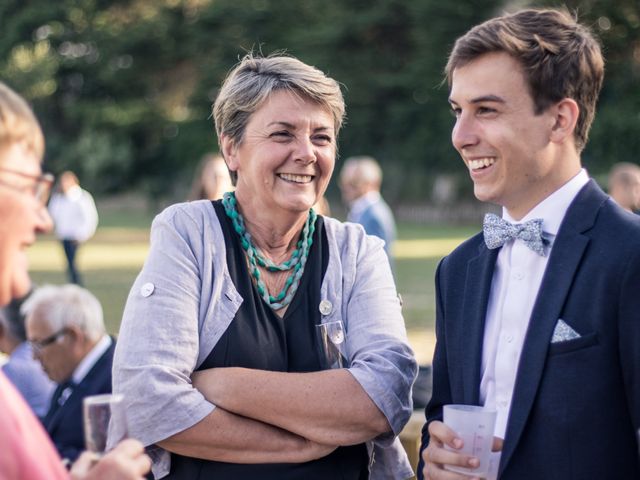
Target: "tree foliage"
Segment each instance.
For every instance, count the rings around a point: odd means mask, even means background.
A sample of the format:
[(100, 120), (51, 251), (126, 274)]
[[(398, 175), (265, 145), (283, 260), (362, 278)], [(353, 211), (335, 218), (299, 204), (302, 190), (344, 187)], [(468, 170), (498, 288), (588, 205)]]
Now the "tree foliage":
[[(452, 120), (448, 111), (446, 85), (442, 85), (442, 70), (454, 39), (476, 23), (500, 12), (506, 2), (494, 0), (443, 2), (439, 0), (322, 0), (73, 0), (0, 0), (0, 78), (31, 100), (48, 138), (47, 163), (55, 172), (68, 168), (77, 171), (85, 184), (98, 193), (139, 187), (153, 197), (175, 195), (188, 180), (201, 155), (218, 147), (209, 110), (227, 71), (250, 49), (267, 54), (281, 49), (323, 70), (343, 84), (349, 118), (340, 138), (340, 155), (373, 154), (385, 168), (385, 192), (393, 201), (422, 199), (437, 174), (462, 171), (459, 159), (449, 143)], [(585, 160), (592, 172), (606, 171), (613, 161), (634, 160), (640, 141), (636, 132), (640, 110), (640, 23), (636, 0), (583, 0), (566, 2), (601, 36), (608, 61), (607, 79)]]

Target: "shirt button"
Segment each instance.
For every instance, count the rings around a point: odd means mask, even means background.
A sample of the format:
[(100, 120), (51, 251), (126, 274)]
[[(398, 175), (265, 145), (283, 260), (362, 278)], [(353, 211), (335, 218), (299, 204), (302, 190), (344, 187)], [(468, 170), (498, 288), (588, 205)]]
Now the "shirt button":
[(326, 300), (322, 300), (319, 305), (319, 310), (321, 314), (325, 316), (329, 315), (332, 311), (332, 304), (330, 301)]
[(513, 336), (511, 335), (507, 335), (506, 337), (506, 341), (509, 343), (511, 343), (513, 340)]
[(514, 278), (517, 280), (522, 280), (524, 278), (524, 274), (523, 273), (518, 271), (514, 273)]
[(154, 292), (155, 288), (154, 284), (149, 282), (143, 285), (140, 290), (140, 294), (144, 297), (148, 297)]

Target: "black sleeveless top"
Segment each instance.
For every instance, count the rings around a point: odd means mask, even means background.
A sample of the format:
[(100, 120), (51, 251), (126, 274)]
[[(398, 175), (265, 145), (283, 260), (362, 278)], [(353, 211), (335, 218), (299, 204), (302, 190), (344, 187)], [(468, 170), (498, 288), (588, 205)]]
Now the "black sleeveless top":
[[(238, 236), (220, 201), (214, 201), (213, 205), (221, 225), (225, 240), (228, 270), (235, 287), (244, 299), (232, 322), (198, 370), (219, 367), (241, 367), (274, 371), (297, 372), (308, 372), (321, 370), (316, 347), (316, 324), (322, 323), (319, 309), (321, 284), (328, 265), (328, 243), (322, 217), (317, 218), (312, 247), (297, 292), (282, 318), (275, 314), (269, 306), (263, 301), (253, 283)], [(340, 447), (326, 457), (306, 463), (272, 464), (238, 464), (204, 460), (172, 454), (169, 479), (189, 480), (202, 479), (229, 480), (366, 480), (368, 476), (368, 456), (365, 443), (353, 446)]]

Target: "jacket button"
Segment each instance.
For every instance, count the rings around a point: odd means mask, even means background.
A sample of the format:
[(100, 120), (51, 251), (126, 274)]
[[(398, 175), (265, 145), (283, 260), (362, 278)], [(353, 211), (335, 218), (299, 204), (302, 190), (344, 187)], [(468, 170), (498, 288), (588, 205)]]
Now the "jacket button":
[(330, 314), (332, 311), (332, 304), (330, 301), (326, 300), (322, 300), (319, 305), (319, 310), (321, 314), (325, 316)]
[(144, 297), (149, 297), (154, 291), (155, 287), (153, 283), (148, 282), (143, 285), (140, 290), (140, 294)]

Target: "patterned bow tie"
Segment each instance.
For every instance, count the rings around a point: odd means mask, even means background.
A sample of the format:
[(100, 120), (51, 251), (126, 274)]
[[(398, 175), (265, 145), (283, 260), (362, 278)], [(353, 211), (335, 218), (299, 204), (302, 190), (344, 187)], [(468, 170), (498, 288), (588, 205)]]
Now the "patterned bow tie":
[(542, 223), (543, 219), (535, 219), (519, 224), (513, 224), (494, 214), (489, 213), (485, 215), (483, 226), (484, 238), (486, 245), (489, 249), (494, 249), (500, 247), (510, 240), (519, 239), (525, 242), (526, 246), (541, 256), (546, 256), (545, 245), (547, 243), (543, 237)]

